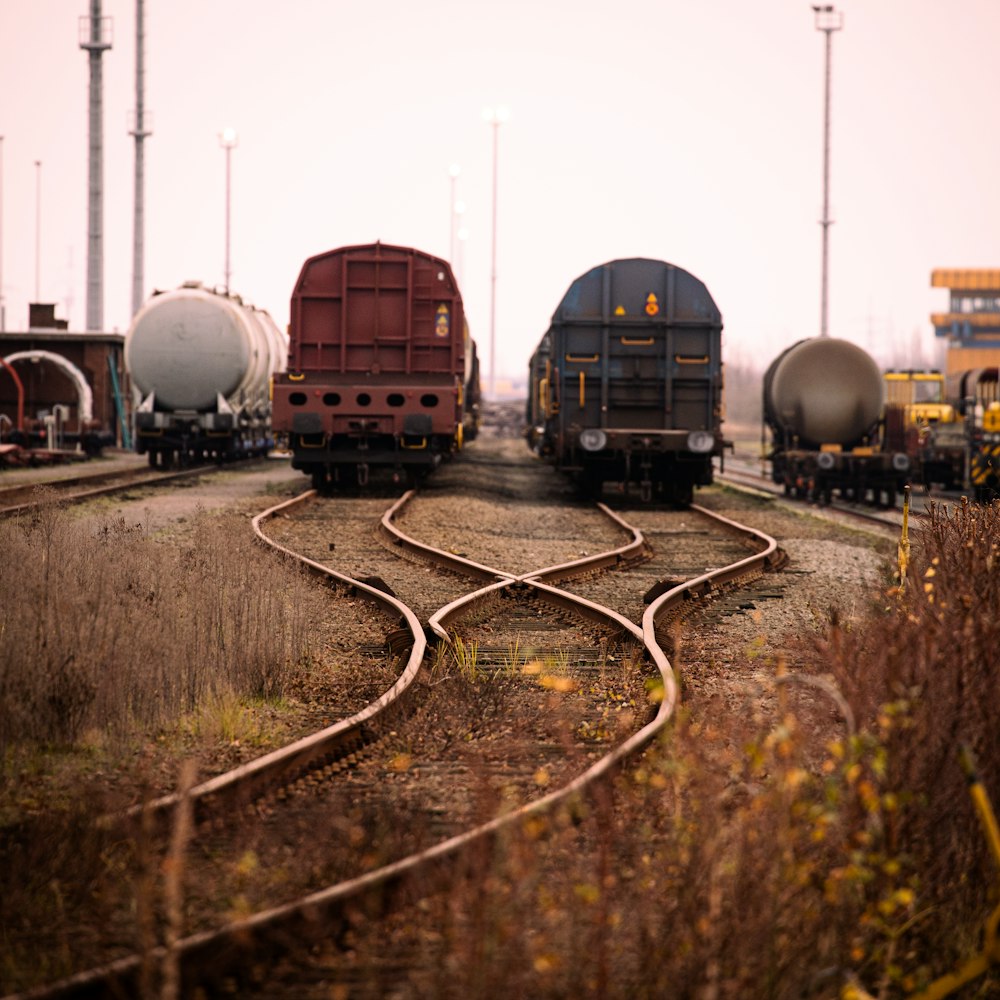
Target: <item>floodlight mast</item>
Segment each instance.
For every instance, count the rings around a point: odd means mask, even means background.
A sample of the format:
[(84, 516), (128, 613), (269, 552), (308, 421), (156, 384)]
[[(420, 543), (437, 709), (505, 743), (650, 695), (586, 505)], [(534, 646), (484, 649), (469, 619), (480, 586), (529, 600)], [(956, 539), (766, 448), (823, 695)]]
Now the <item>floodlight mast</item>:
[(145, 107), (145, 80), (144, 55), (145, 41), (144, 18), (144, 0), (136, 0), (136, 72), (135, 76), (136, 106), (130, 132), (135, 141), (134, 170), (133, 270), (132, 297), (132, 314), (137, 313), (144, 300), (144, 141), (152, 133)]
[(454, 268), (455, 254), (456, 224), (456, 189), (457, 179), (461, 171), (461, 166), (457, 163), (452, 163), (449, 168), (450, 183), (449, 190), (449, 261)]
[[(41, 242), (41, 175), (42, 161), (34, 161), (36, 180), (35, 230), (35, 303), (40, 302), (40, 260), (41, 254), (40, 250)], [(29, 325), (30, 323), (30, 309), (29, 311)]]
[(829, 235), (829, 228), (832, 222), (829, 216), (830, 146), (830, 110), (832, 33), (843, 28), (843, 14), (830, 5), (813, 5), (816, 29), (825, 33), (824, 138), (823, 171), (823, 211), (820, 223), (822, 230), (821, 303), (820, 337), (827, 337), (829, 309), (828, 290)]
[(3, 145), (4, 137), (0, 134), (0, 333), (5, 332), (6, 328), (5, 323), (5, 308), (3, 288), (4, 287), (3, 280)]
[(87, 331), (95, 331), (103, 329), (103, 81), (102, 58), (104, 52), (112, 47), (112, 21), (101, 16), (101, 0), (91, 0), (89, 17), (80, 17), (80, 48), (88, 52), (90, 73), (89, 100), (88, 236), (87, 281)]
[(231, 265), (231, 159), (232, 151), (238, 144), (238, 135), (235, 129), (227, 126), (219, 135), (220, 146), (225, 150), (225, 247), (224, 286), (226, 295), (230, 295)]
[(491, 399), (495, 397), (496, 372), (495, 361), (496, 295), (497, 267), (497, 215), (498, 173), (498, 139), (500, 125), (508, 120), (510, 113), (506, 107), (501, 106), (494, 108), (485, 108), (483, 114), (484, 120), (491, 125), (493, 134), (492, 151), (492, 225), (491, 248), (491, 273), (489, 369), (489, 394)]

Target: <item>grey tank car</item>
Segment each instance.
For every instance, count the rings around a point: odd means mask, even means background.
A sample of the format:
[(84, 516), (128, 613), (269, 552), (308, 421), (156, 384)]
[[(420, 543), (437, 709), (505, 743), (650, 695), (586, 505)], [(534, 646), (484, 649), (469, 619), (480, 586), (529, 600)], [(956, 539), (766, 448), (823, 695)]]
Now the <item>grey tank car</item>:
[(819, 502), (828, 502), (835, 493), (853, 501), (890, 505), (909, 480), (910, 462), (906, 453), (883, 448), (884, 381), (876, 362), (865, 350), (847, 341), (834, 338), (813, 338), (797, 342), (778, 355), (765, 372), (763, 387), (763, 419), (770, 432), (772, 480), (783, 485), (787, 494)]
[(151, 466), (209, 460), (222, 461), (266, 453), (274, 444), (271, 429), (270, 379), (286, 367), (287, 339), (267, 312), (247, 304), (238, 296), (210, 289), (191, 281), (173, 291), (155, 293), (136, 314), (125, 337), (125, 362), (133, 389), (137, 450), (148, 455)]
[(864, 350), (847, 341), (831, 338), (818, 338), (797, 342), (777, 357), (765, 376), (765, 413), (769, 422), (804, 447), (819, 447), (826, 443), (849, 447), (861, 441), (881, 416), (884, 395), (883, 380), (877, 364)]

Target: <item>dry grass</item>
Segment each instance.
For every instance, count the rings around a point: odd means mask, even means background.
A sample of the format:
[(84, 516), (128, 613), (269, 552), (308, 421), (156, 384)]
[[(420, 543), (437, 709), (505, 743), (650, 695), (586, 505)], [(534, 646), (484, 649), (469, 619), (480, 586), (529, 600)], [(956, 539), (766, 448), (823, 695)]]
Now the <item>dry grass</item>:
[(0, 604), (0, 703), (0, 760), (7, 759), (12, 748), (28, 744), (70, 746), (94, 730), (119, 742), (232, 693), (242, 698), (273, 698), (280, 695), (290, 668), (307, 652), (307, 633), (301, 598), (308, 584), (295, 569), (262, 554), (242, 518), (201, 518), (188, 546), (160, 545), (139, 529), (108, 521), (95, 535), (88, 535), (57, 504), (48, 504), (28, 519), (0, 524), (0, 551), (4, 552), (3, 600)]
[[(870, 595), (870, 613), (849, 627), (834, 613), (824, 633), (795, 655), (835, 687), (849, 707), (854, 729), (845, 725), (840, 705), (821, 690), (779, 683), (734, 714), (731, 704), (680, 715), (668, 739), (587, 801), (506, 835), (488, 855), (473, 859), (448, 893), (421, 900), (420, 913), (366, 932), (362, 921), (330, 956), (333, 981), (346, 965), (366, 969), (368, 995), (436, 996), (784, 998), (835, 997), (852, 978), (881, 998), (902, 998), (974, 951), (982, 923), (995, 901), (996, 874), (956, 760), (960, 743), (973, 747), (988, 787), (1000, 804), (1000, 572), (1000, 506), (932, 510), (918, 533), (906, 587), (887, 585)], [(189, 644), (171, 663), (189, 682), (169, 685), (171, 711), (184, 712), (211, 697), (218, 682), (204, 663), (227, 663), (221, 674), (241, 673), (249, 693), (272, 690), (265, 664), (297, 656), (294, 624), (261, 663), (243, 674), (225, 656), (263, 638), (253, 623), (277, 613), (284, 584), (244, 578), (240, 589), (270, 590), (276, 604), (239, 606), (234, 615), (245, 631), (233, 634), (232, 609), (217, 582), (238, 571), (234, 541), (205, 539), (182, 556), (149, 552), (149, 542), (115, 530), (87, 543), (65, 539), (58, 515), (13, 529), (17, 569), (38, 614), (18, 616), (3, 607), (3, 704), (27, 697), (40, 719), (23, 710), (19, 737), (70, 739), (98, 719), (119, 728), (154, 699), (148, 690), (109, 712), (100, 674), (110, 669), (124, 691), (131, 671), (182, 638)], [(62, 921), (84, 889), (50, 881), (33, 867), (47, 851), (64, 850), (68, 828), (49, 843), (22, 842), (20, 898), (33, 898), (53, 922)], [(83, 838), (76, 865), (79, 884), (99, 888), (114, 866), (134, 867), (123, 846)], [(112, 613), (121, 631), (128, 615), (143, 609), (143, 624), (125, 634), (147, 653), (136, 660), (100, 619), (99, 594), (121, 594)], [(10, 651), (41, 633), (38, 615), (49, 625), (50, 639), (30, 646), (45, 682), (12, 672)], [(58, 578), (60, 592), (84, 591), (58, 624), (46, 584)], [(398, 964), (386, 969), (386, 954), (421, 955), (402, 991)], [(63, 546), (82, 549), (58, 576), (51, 556)], [(103, 645), (93, 659), (80, 651), (80, 636), (94, 634)], [(997, 983), (985, 980), (963, 996), (990, 996)], [(465, 672), (476, 675), (475, 651), (468, 649)], [(18, 628), (13, 648), (6, 629)], [(53, 969), (67, 967), (54, 953)]]
[(132, 937), (133, 914), (119, 912), (120, 884), (134, 881), (141, 936), (152, 943), (150, 904), (160, 862), (148, 842), (129, 840), (97, 828), (94, 820), (105, 811), (129, 803), (137, 783), (151, 779), (149, 747), (173, 744), (194, 757), (204, 745), (251, 743), (265, 738), (286, 686), (297, 681), (310, 654), (306, 607), (314, 590), (296, 566), (260, 549), (244, 516), (198, 517), (184, 544), (167, 544), (121, 522), (108, 522), (90, 534), (59, 504), (50, 503), (28, 518), (0, 523), (0, 549), (4, 554), (0, 626), (0, 868), (4, 889), (1, 907), (0, 986), (55, 978), (78, 966), (81, 949), (119, 926), (124, 950)]
[[(824, 687), (778, 684), (735, 714), (732, 705), (701, 706), (696, 716), (681, 715), (670, 737), (593, 798), (547, 820), (530, 821), (470, 867), (447, 895), (424, 900), (422, 920), (402, 919), (393, 946), (418, 948), (427, 960), (400, 991), (398, 972), (379, 962), (386, 930), (351, 937), (349, 954), (335, 958), (335, 968), (357, 965), (377, 987), (406, 996), (459, 996), (772, 998), (835, 997), (851, 982), (882, 998), (909, 996), (977, 950), (982, 925), (997, 901), (997, 875), (957, 761), (960, 743), (973, 746), (988, 788), (1000, 806), (1000, 573), (1000, 506), (933, 510), (918, 533), (908, 583), (902, 591), (890, 581), (870, 596), (870, 613), (849, 629), (834, 613), (824, 634), (797, 655), (808, 659)], [(963, 996), (997, 996), (997, 977), (982, 977)]]

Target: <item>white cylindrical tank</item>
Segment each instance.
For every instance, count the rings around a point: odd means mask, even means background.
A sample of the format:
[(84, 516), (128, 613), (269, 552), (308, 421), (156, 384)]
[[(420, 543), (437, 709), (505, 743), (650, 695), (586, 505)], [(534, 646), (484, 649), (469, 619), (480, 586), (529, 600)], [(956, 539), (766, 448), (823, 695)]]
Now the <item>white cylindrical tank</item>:
[(287, 356), (287, 336), (280, 331), (268, 313), (245, 304), (238, 297), (209, 290), (195, 282), (172, 291), (154, 294), (135, 315), (125, 339), (125, 363), (131, 380), (145, 398), (154, 393), (156, 409), (168, 411), (186, 410), (207, 411), (214, 408), (219, 393), (235, 408), (267, 401), (269, 376), (284, 369)]
[(787, 349), (774, 360), (766, 372), (764, 382), (764, 411), (769, 422), (796, 438), (803, 447), (827, 444), (852, 445), (864, 436), (881, 415), (884, 397), (884, 386), (881, 373), (875, 361), (866, 351), (847, 341), (833, 338), (815, 338), (801, 341)]

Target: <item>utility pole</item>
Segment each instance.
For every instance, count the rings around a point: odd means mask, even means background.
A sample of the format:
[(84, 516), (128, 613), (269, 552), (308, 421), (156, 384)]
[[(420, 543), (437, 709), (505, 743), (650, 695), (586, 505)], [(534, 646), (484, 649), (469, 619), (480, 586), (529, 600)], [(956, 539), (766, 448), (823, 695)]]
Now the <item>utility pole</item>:
[(824, 141), (823, 174), (823, 214), (820, 223), (822, 230), (821, 306), (820, 337), (828, 337), (828, 317), (829, 313), (828, 290), (829, 227), (833, 223), (829, 216), (830, 138), (830, 109), (832, 33), (843, 28), (843, 14), (836, 11), (832, 5), (813, 5), (816, 29), (825, 33)]
[(144, 0), (136, 0), (136, 71), (135, 76), (136, 106), (130, 134), (134, 137), (135, 146), (134, 181), (133, 264), (132, 299), (132, 316), (138, 311), (144, 300), (144, 140), (152, 134), (144, 107), (144, 36)]
[(80, 48), (88, 51), (90, 71), (89, 102), (88, 239), (87, 280), (87, 313), (86, 330), (91, 331), (103, 329), (103, 80), (102, 60), (103, 53), (112, 47), (111, 34), (111, 19), (101, 17), (101, 0), (91, 0), (91, 14), (80, 18)]
[(40, 302), (40, 264), (41, 224), (41, 175), (42, 161), (36, 159), (34, 163), (36, 170), (36, 216), (35, 223), (36, 237), (35, 244), (35, 303)]
[(5, 308), (3, 288), (3, 141), (4, 137), (0, 134), (0, 333), (5, 332)]
[(231, 266), (231, 159), (232, 151), (238, 144), (238, 135), (235, 129), (227, 126), (219, 135), (220, 144), (225, 152), (225, 247), (224, 284), (226, 296), (230, 294)]
[(454, 269), (455, 255), (456, 225), (456, 185), (461, 169), (460, 164), (454, 163), (449, 167), (450, 184), (449, 195), (449, 262)]
[(496, 378), (495, 357), (496, 295), (497, 267), (497, 221), (498, 191), (498, 139), (500, 125), (509, 118), (509, 110), (503, 107), (485, 109), (483, 114), (484, 120), (492, 126), (493, 135), (492, 150), (492, 226), (491, 249), (491, 275), (489, 369), (489, 398), (495, 398), (495, 382)]

